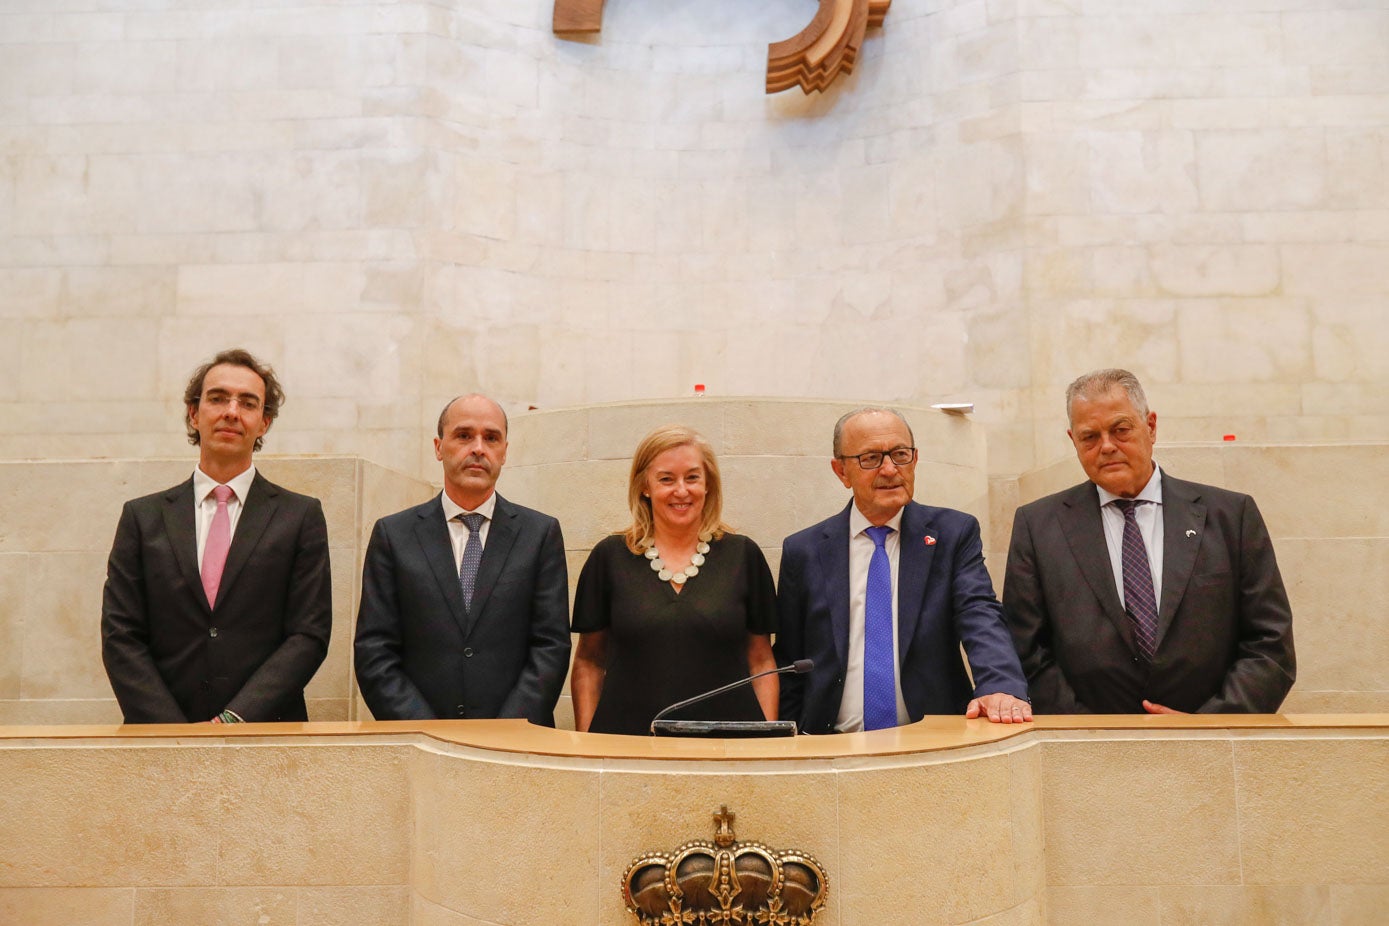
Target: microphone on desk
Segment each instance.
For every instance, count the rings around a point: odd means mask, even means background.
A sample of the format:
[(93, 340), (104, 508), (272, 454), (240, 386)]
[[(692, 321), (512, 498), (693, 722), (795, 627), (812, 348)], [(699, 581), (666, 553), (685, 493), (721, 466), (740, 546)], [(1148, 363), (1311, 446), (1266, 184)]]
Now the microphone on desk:
[(667, 715), (751, 683), (768, 675), (793, 674), (806, 674), (814, 669), (814, 661), (810, 659), (799, 659), (788, 665), (764, 671), (675, 703), (661, 710), (652, 720), (650, 731), (656, 735), (736, 738), (797, 735), (796, 722), (788, 720), (767, 721), (665, 720)]

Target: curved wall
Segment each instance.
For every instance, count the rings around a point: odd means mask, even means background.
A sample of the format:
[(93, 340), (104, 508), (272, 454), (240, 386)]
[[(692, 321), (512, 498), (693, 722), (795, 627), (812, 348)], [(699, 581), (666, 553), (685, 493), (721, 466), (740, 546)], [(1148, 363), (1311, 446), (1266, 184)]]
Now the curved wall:
[(247, 725), (228, 734), (197, 727), (0, 729), (0, 911), (6, 922), (82, 922), (97, 926), (156, 926), (248, 920), (291, 926), (474, 926), (617, 926), (627, 921), (618, 892), (621, 874), (634, 857), (712, 836), (712, 813), (728, 804), (739, 839), (812, 853), (829, 871), (829, 904), (816, 926), (874, 924), (1028, 926), (1121, 922), (1135, 926), (1236, 922), (1304, 924), (1378, 922), (1389, 885), (1389, 807), (1366, 798), (1389, 786), (1389, 716), (1340, 717), (1045, 719), (1013, 729), (950, 717), (877, 733), (761, 741), (675, 741), (567, 733), (510, 721), (367, 724)]

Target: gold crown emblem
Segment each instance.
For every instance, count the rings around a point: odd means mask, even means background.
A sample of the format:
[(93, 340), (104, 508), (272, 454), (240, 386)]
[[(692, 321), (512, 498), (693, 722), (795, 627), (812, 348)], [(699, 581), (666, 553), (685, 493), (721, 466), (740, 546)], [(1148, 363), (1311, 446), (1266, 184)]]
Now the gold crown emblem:
[(713, 818), (716, 825), (715, 841), (698, 840), (686, 843), (672, 853), (653, 853), (640, 856), (631, 863), (622, 879), (622, 892), (628, 910), (642, 926), (808, 926), (825, 905), (828, 892), (828, 876), (812, 856), (796, 850), (778, 851), (757, 842), (738, 842), (733, 831), (734, 816), (725, 805)]

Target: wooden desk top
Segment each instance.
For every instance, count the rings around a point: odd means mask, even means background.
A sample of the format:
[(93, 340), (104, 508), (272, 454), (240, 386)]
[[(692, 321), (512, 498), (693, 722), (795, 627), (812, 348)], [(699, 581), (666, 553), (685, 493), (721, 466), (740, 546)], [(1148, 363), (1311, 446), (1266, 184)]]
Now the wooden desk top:
[(1389, 714), (1268, 715), (1099, 715), (1045, 716), (1025, 724), (998, 724), (937, 715), (908, 726), (880, 731), (829, 736), (801, 736), (791, 739), (706, 740), (586, 734), (535, 726), (521, 720), (377, 721), (252, 724), (0, 726), (0, 747), (29, 742), (122, 740), (130, 746), (141, 740), (226, 740), (289, 737), (399, 737), (416, 733), (438, 742), (485, 750), (531, 755), (592, 759), (775, 761), (813, 759), (842, 759), (917, 754), (997, 743), (1030, 735), (1092, 731), (1119, 732), (1276, 731), (1389, 730)]

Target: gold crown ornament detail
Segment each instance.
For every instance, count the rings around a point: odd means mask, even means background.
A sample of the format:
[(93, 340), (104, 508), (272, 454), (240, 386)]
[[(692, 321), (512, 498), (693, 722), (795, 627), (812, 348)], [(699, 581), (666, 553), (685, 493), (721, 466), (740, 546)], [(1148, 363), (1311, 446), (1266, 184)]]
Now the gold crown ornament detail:
[(700, 840), (687, 842), (672, 853), (648, 853), (633, 860), (623, 877), (622, 890), (628, 912), (643, 926), (809, 926), (826, 904), (829, 880), (823, 868), (812, 856), (797, 850), (778, 851), (758, 842), (737, 842), (733, 829), (734, 816), (725, 805), (713, 818), (716, 828), (714, 841)]

